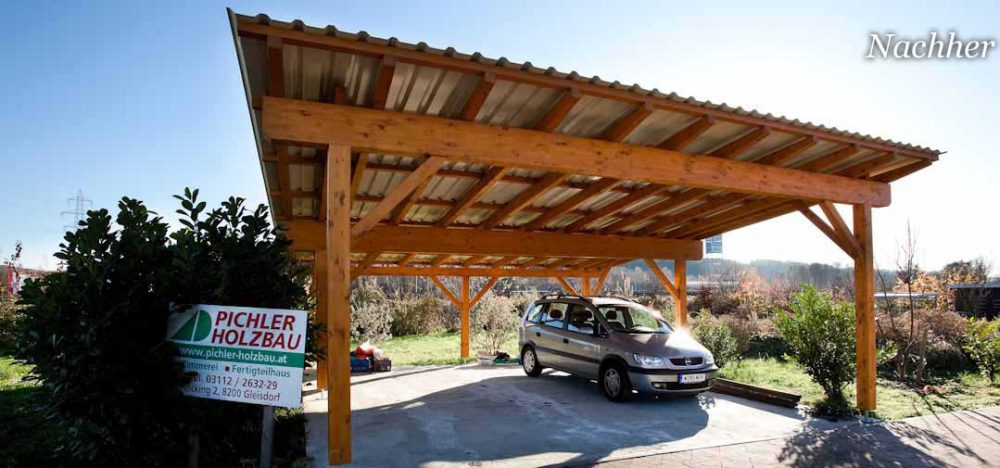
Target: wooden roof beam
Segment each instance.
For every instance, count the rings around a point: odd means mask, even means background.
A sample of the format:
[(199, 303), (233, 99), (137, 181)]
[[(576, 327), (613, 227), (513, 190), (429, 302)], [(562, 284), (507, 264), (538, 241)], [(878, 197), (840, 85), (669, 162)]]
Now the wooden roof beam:
[(595, 182), (590, 186), (580, 191), (556, 206), (548, 209), (529, 223), (521, 228), (525, 230), (536, 230), (545, 227), (545, 225), (562, 215), (571, 212), (584, 202), (597, 195), (610, 189), (621, 181), (605, 178)]
[(446, 227), (454, 222), (460, 216), (461, 212), (474, 203), (499, 182), (507, 171), (507, 168), (494, 166), (489, 169), (478, 184), (469, 189), (460, 201), (437, 222), (437, 226), (442, 227)]
[(760, 195), (805, 199), (820, 199), (852, 204), (869, 204), (876, 207), (887, 206), (890, 201), (890, 189), (887, 184), (777, 167), (579, 137), (450, 120), (442, 118), (269, 97), (264, 97), (263, 132), (273, 140), (320, 144), (334, 141), (362, 151), (375, 151), (403, 155), (436, 155), (457, 161), (482, 163), (508, 167), (514, 166), (562, 174), (585, 173), (619, 179), (634, 179), (662, 185), (679, 185)]
[(539, 278), (559, 276), (595, 276), (601, 273), (596, 270), (592, 271), (575, 269), (559, 270), (546, 269), (506, 268), (478, 268), (413, 266), (407, 267), (384, 267), (374, 266), (357, 272), (356, 276), (425, 276), (430, 277), (439, 276), (498, 277), (532, 277)]
[(683, 150), (686, 146), (711, 127), (715, 122), (715, 118), (709, 115), (703, 115), (692, 123), (677, 132), (660, 143), (657, 147), (661, 149), (679, 151)]
[(715, 157), (734, 159), (760, 141), (767, 137), (771, 131), (769, 126), (762, 126), (754, 129), (727, 143), (721, 147), (708, 154)]
[(481, 228), (489, 229), (499, 224), (533, 202), (535, 200), (551, 188), (561, 183), (567, 176), (567, 174), (557, 173), (550, 173), (545, 176), (536, 184), (527, 188), (500, 209), (492, 214), (486, 221), (481, 224)]
[(370, 230), (396, 208), (405, 198), (410, 196), (425, 180), (430, 178), (446, 161), (442, 158), (433, 156), (426, 159), (417, 169), (386, 195), (384, 199), (373, 208), (359, 221), (351, 229), (351, 235), (356, 237), (364, 234)]
[(578, 231), (598, 220), (614, 214), (635, 204), (647, 197), (659, 194), (668, 190), (668, 187), (655, 184), (649, 184), (639, 190), (607, 204), (590, 212), (563, 228), (562, 230), (567, 232)]
[(390, 91), (396, 65), (396, 59), (392, 56), (383, 56), (379, 64), (377, 77), (372, 95), (371, 107), (377, 109), (386, 109), (388, 101), (388, 95)]
[(615, 142), (620, 142), (625, 140), (631, 132), (641, 124), (654, 110), (652, 105), (648, 103), (644, 103), (636, 106), (632, 111), (621, 118), (610, 128), (603, 134), (603, 139)]
[(496, 79), (496, 75), (492, 73), (484, 73), (479, 82), (467, 100), (459, 116), (462, 120), (469, 121), (474, 121), (490, 93), (495, 85)]
[(583, 95), (578, 88), (570, 88), (562, 94), (549, 111), (534, 124), (533, 129), (545, 132), (553, 132), (563, 122), (565, 118)]
[(814, 146), (818, 143), (818, 139), (814, 136), (805, 136), (785, 146), (775, 150), (752, 161), (761, 164), (780, 166), (794, 158), (806, 150)]
[(712, 198), (708, 198), (702, 203), (672, 215), (668, 215), (637, 231), (635, 234), (641, 236), (656, 234), (670, 227), (675, 226), (704, 217), (718, 211), (731, 204), (743, 200), (746, 196), (742, 194), (727, 194)]

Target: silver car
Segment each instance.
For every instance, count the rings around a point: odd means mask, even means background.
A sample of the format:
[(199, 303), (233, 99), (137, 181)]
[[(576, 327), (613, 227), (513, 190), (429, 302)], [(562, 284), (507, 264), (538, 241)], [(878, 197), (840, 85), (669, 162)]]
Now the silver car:
[(692, 395), (708, 390), (718, 370), (711, 353), (684, 331), (674, 331), (660, 314), (633, 301), (619, 298), (559, 295), (547, 296), (533, 303), (525, 313), (519, 327), (519, 340), (522, 367), (528, 376), (537, 377), (545, 366), (597, 381), (601, 390), (610, 401), (623, 401), (635, 391), (654, 394)]

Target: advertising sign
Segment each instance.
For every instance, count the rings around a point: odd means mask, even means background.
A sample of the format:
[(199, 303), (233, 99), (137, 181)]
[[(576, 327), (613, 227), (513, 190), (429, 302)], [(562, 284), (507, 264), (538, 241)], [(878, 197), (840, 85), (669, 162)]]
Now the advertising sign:
[(184, 394), (195, 397), (283, 407), (298, 407), (301, 402), (301, 388), (303, 372), (307, 315), (305, 311), (209, 305), (197, 305), (186, 311), (172, 314), (168, 322), (167, 339), (177, 344), (177, 360), (183, 362), (185, 371), (196, 375), (182, 390)]
[(722, 239), (722, 234), (714, 236), (705, 239), (705, 254), (723, 254)]

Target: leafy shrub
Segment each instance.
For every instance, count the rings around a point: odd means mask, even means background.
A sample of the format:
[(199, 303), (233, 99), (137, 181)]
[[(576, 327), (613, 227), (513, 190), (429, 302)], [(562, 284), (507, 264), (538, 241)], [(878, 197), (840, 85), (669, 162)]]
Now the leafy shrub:
[(519, 317), (519, 312), (513, 299), (488, 293), (477, 305), (471, 313), (472, 339), (478, 351), (485, 354), (494, 355), (501, 351), (504, 344), (515, 336)]
[(843, 389), (853, 378), (855, 370), (855, 323), (853, 305), (846, 303), (834, 303), (829, 294), (817, 292), (814, 287), (808, 286), (795, 296), (790, 306), (790, 314), (778, 314), (774, 321), (775, 326), (788, 345), (794, 359), (824, 391), (826, 399), (820, 410), (832, 414), (842, 414), (850, 411)]
[[(186, 381), (173, 357), (173, 347), (164, 339), (170, 304), (212, 303), (262, 307), (299, 308), (308, 306), (304, 285), (305, 269), (288, 256), (288, 241), (270, 227), (265, 206), (247, 213), (242, 199), (232, 198), (200, 220), (206, 203), (197, 201), (197, 191), (186, 190), (181, 202), (184, 228), (168, 236), (168, 225), (137, 200), (122, 198), (114, 222), (106, 209), (91, 211), (76, 232), (68, 232), (56, 256), (65, 263), (65, 270), (27, 283), (23, 291), (18, 356), (32, 365), (46, 395), (42, 409), (51, 424), (65, 428), (70, 438), (61, 451), (82, 463), (101, 466), (177, 466), (185, 463), (189, 435), (211, 434), (211, 443), (201, 444), (200, 460), (208, 466), (234, 466), (242, 455), (256, 454), (261, 409), (251, 405), (216, 402), (181, 396), (178, 386)], [(307, 338), (307, 352), (315, 352), (315, 339)]]
[(707, 310), (703, 310), (700, 314), (694, 330), (697, 340), (711, 352), (718, 367), (723, 367), (728, 363), (739, 360), (738, 344), (737, 340), (729, 326), (724, 322), (714, 319)]
[(1000, 371), (1000, 320), (988, 321), (984, 319), (970, 319), (964, 347), (972, 359), (978, 366), (982, 374), (989, 379), (991, 384), (995, 383), (996, 374)]
[(13, 296), (0, 291), (0, 353), (6, 353), (13, 349), (16, 345), (17, 329), (19, 321), (19, 314), (16, 313), (17, 306)]
[(351, 339), (356, 342), (360, 343), (365, 342), (380, 342), (388, 339), (392, 337), (392, 319), (386, 306), (380, 306), (376, 304), (366, 304), (358, 306), (351, 305)]
[(392, 300), (389, 307), (392, 318), (391, 327), (392, 336), (421, 335), (444, 331), (452, 331), (458, 329), (458, 312), (449, 302), (443, 299), (431, 296), (424, 296), (420, 297), (409, 297)]

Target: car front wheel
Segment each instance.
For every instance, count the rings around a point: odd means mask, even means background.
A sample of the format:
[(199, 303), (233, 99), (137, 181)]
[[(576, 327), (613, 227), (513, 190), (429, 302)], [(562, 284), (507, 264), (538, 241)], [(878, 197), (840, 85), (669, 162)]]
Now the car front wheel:
[(542, 367), (538, 361), (536, 352), (531, 346), (527, 346), (522, 350), (521, 357), (522, 368), (527, 375), (531, 377), (536, 377), (540, 375), (542, 370)]
[(619, 363), (613, 362), (603, 366), (600, 375), (599, 384), (603, 393), (610, 401), (617, 402), (625, 401), (631, 394), (632, 390), (628, 374), (624, 366)]

